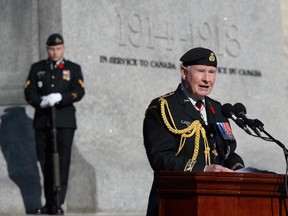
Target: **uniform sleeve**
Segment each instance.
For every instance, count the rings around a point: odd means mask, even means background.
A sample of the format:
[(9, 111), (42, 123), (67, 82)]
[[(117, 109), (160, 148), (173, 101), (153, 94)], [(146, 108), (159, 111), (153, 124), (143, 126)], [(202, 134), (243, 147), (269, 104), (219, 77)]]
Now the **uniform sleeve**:
[(60, 106), (64, 106), (69, 105), (75, 102), (80, 101), (83, 97), (85, 93), (84, 84), (84, 80), (82, 72), (81, 67), (77, 65), (74, 70), (73, 73), (72, 87), (71, 87), (70, 91), (62, 94), (62, 100), (59, 104)]
[[(235, 139), (231, 140), (224, 140), (225, 150), (224, 163), (223, 165), (228, 168), (234, 170), (235, 170), (245, 167), (244, 162), (240, 156), (235, 152), (237, 145), (237, 143)], [(227, 121), (228, 123), (228, 118)]]
[(233, 145), (235, 145), (235, 148), (233, 148), (229, 147), (228, 150), (227, 155), (228, 155), (226, 159), (224, 161), (224, 166), (229, 168), (233, 170), (237, 170), (242, 168), (246, 166), (245, 165), (243, 159), (236, 153), (234, 151), (236, 147), (236, 142), (234, 142)]
[(31, 105), (36, 108), (39, 108), (40, 106), (41, 101), (42, 101), (41, 97), (37, 92), (37, 85), (36, 80), (34, 75), (35, 67), (36, 66), (32, 65), (28, 75), (28, 77), (26, 81), (24, 90), (25, 100)]
[[(159, 107), (156, 105), (150, 105), (146, 111), (143, 126), (144, 145), (149, 162), (151, 166), (154, 171), (165, 170), (175, 170), (184, 171), (186, 165), (191, 158), (186, 157), (182, 155), (175, 156), (177, 151), (179, 143), (179, 136), (175, 135), (168, 131), (162, 120)], [(193, 171), (203, 171), (205, 166), (204, 164), (195, 164)]]

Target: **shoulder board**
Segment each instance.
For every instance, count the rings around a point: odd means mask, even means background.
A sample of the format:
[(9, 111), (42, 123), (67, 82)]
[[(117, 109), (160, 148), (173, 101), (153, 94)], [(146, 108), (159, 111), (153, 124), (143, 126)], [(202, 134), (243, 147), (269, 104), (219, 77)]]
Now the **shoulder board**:
[(45, 65), (47, 61), (46, 60), (43, 60), (33, 63), (33, 65)]
[(149, 106), (148, 105), (148, 109), (156, 108), (159, 107), (160, 103), (163, 98), (166, 98), (174, 94), (174, 90), (173, 92), (170, 92), (166, 94), (156, 98), (152, 100)]
[(159, 97), (159, 101), (161, 98), (165, 98), (170, 96), (174, 94), (174, 90), (173, 92), (170, 92), (166, 94)]
[(64, 62), (67, 64), (69, 64), (73, 66), (80, 66), (80, 65), (76, 63), (66, 59), (64, 59)]
[(40, 68), (45, 68), (46, 64), (46, 60), (42, 60), (37, 62), (36, 62), (31, 65), (31, 67), (36, 68), (37, 68), (37, 70)]
[(213, 98), (209, 97), (208, 96), (209, 100), (210, 100), (217, 103), (221, 104), (221, 102)]

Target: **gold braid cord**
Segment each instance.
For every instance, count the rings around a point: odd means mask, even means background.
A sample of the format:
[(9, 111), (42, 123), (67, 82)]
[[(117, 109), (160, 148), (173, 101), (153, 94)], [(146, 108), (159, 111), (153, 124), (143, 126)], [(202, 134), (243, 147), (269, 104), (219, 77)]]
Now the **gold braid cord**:
[[(186, 138), (193, 137), (191, 136), (195, 135), (195, 142), (194, 151), (192, 157), (192, 161), (196, 161), (197, 158), (199, 153), (199, 146), (201, 135), (204, 141), (204, 145), (205, 151), (204, 149), (205, 159), (205, 164), (208, 165), (211, 163), (210, 158), (210, 150), (206, 135), (206, 131), (205, 130), (202, 126), (199, 120), (196, 120), (191, 123), (188, 127), (181, 130), (177, 129), (173, 118), (169, 108), (167, 100), (161, 97), (160, 102), (161, 115), (164, 122), (169, 131), (173, 133), (181, 136), (178, 150), (176, 154), (176, 156), (180, 153), (184, 146), (186, 142)], [(171, 125), (166, 115), (166, 109), (171, 123)]]

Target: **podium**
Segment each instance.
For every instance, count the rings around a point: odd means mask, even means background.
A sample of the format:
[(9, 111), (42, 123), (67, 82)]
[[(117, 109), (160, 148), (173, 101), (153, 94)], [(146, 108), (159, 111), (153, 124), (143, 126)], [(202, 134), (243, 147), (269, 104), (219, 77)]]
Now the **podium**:
[(286, 198), (285, 185), (285, 175), (254, 173), (224, 173), (194, 172), (164, 171), (155, 172), (155, 179), (159, 185), (160, 200), (159, 207), (159, 216), (230, 216), (288, 216), (288, 198)]

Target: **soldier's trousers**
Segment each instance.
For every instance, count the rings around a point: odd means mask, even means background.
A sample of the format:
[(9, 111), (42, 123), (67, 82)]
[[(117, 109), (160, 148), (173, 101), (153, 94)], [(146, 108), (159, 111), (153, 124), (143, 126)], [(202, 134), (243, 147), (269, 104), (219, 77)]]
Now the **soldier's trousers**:
[[(36, 129), (35, 132), (36, 144), (37, 156), (40, 163), (44, 180), (44, 192), (47, 206), (52, 206), (57, 204), (56, 195), (54, 188), (53, 175), (53, 163), (52, 159), (53, 147), (53, 138), (52, 134), (51, 129)], [(71, 158), (71, 151), (75, 129), (59, 128), (61, 129), (57, 129), (57, 147), (59, 155), (60, 172), (60, 176), (61, 190), (59, 193), (59, 198), (60, 204), (64, 204), (67, 189), (69, 173), (70, 162)]]

